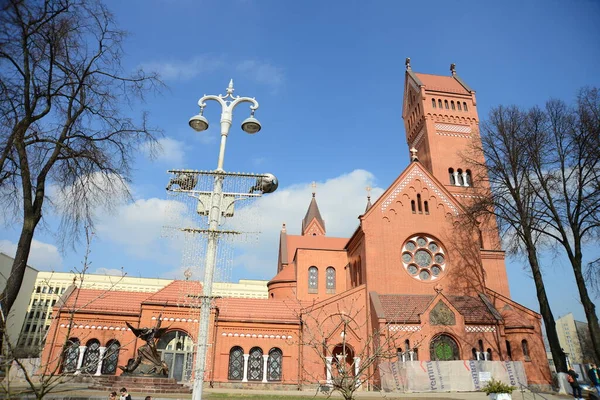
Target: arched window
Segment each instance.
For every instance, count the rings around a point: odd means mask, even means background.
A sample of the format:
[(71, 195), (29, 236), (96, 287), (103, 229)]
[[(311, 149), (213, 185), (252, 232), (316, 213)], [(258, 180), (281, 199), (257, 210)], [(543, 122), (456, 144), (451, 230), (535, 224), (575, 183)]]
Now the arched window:
[(444, 361), (459, 360), (460, 358), (457, 342), (450, 336), (445, 334), (441, 334), (433, 339), (430, 344), (430, 357), (431, 361)]
[(426, 215), (429, 215), (429, 210), (428, 201), (424, 201), (424, 210)]
[(100, 342), (96, 339), (92, 339), (87, 342), (87, 347), (84, 354), (82, 366), (82, 371), (87, 373), (92, 374), (96, 373), (98, 365), (99, 359), (99, 352)]
[(326, 269), (326, 288), (328, 293), (335, 293), (336, 285), (336, 283), (335, 268), (331, 267), (331, 266)]
[(435, 99), (432, 98), (432, 108), (436, 108), (436, 103)]
[(419, 194), (417, 194), (417, 203), (418, 211), (421, 215), (422, 211), (422, 206), (421, 195)]
[(229, 355), (228, 376), (228, 380), (242, 380), (243, 378), (244, 363), (243, 350), (240, 346), (236, 346), (231, 348)]
[(448, 100), (444, 100), (444, 103), (445, 109), (449, 109), (449, 107)]
[(525, 362), (526, 361), (531, 361), (529, 351), (528, 344), (527, 340), (523, 339), (521, 343), (522, 347), (523, 354)]
[(471, 172), (470, 170), (466, 170), (466, 185), (464, 186), (472, 186), (472, 179)]
[(472, 348), (472, 359), (474, 360), (478, 360), (478, 357), (476, 348)]
[(308, 271), (308, 287), (309, 293), (317, 293), (318, 289), (318, 270), (316, 266), (311, 266)]
[(479, 350), (482, 354), (484, 351), (483, 341), (482, 340), (478, 340)]
[(467, 103), (465, 102), (463, 102), (464, 111), (468, 111)]
[(62, 373), (72, 373), (76, 371), (79, 355), (79, 350), (80, 342), (78, 338), (72, 338), (67, 341), (63, 354), (63, 358)]
[(459, 102), (457, 102), (457, 107), (460, 112), (462, 110), (461, 105), (461, 103)]
[(454, 101), (451, 101), (451, 109), (454, 110), (455, 110), (455, 105)]
[(449, 168), (448, 173), (449, 171), (449, 180), (451, 185), (455, 185), (455, 181), (454, 170), (453, 168)]
[(463, 176), (462, 171), (463, 173), (462, 169), (458, 169), (457, 172), (457, 177), (456, 175), (457, 181), (457, 186), (463, 186), (464, 184)]
[(116, 372), (119, 354), (120, 348), (120, 343), (116, 340), (110, 340), (107, 345), (105, 354), (103, 360), (101, 370), (102, 375), (114, 375)]
[(416, 208), (415, 201), (413, 200), (411, 200), (411, 209), (413, 214), (416, 213)]
[(282, 377), (282, 351), (278, 348), (274, 348), (269, 351), (269, 354), (267, 364), (267, 381), (281, 381)]
[(488, 361), (492, 361), (492, 352), (491, 348), (488, 348), (487, 351), (487, 359)]
[(512, 361), (512, 351), (510, 341), (506, 340), (505, 342), (506, 346), (507, 356), (509, 361)]
[(263, 376), (263, 350), (259, 347), (255, 347), (250, 350), (250, 353), (248, 363), (248, 381), (261, 381)]
[(440, 99), (438, 99), (438, 105), (441, 110), (443, 107), (442, 100)]

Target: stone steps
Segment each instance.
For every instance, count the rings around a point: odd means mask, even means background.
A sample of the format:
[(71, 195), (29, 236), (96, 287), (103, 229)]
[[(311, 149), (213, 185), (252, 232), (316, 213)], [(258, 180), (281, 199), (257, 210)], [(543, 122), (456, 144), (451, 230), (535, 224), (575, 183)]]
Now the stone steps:
[(191, 388), (185, 385), (178, 383), (174, 378), (160, 378), (133, 376), (105, 376), (101, 377), (95, 377), (87, 388), (94, 390), (100, 390), (108, 392), (113, 391), (118, 391), (123, 387), (127, 388), (128, 392), (133, 393), (145, 393), (149, 394), (164, 393), (191, 393)]

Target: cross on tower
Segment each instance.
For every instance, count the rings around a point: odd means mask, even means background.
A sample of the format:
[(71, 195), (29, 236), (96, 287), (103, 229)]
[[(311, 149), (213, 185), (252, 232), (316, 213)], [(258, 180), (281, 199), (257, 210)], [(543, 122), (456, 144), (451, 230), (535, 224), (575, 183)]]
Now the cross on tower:
[(368, 186), (366, 187), (367, 195), (367, 199), (370, 200), (371, 196), (370, 194), (372, 189), (370, 186)]
[(315, 197), (316, 189), (317, 185), (315, 181), (313, 181), (311, 185), (312, 187), (312, 196)]

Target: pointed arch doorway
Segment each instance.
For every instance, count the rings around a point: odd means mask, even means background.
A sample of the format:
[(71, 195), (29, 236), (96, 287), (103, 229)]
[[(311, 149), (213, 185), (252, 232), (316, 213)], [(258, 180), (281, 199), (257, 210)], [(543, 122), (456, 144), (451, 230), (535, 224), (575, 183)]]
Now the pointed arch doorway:
[(460, 356), (458, 346), (455, 340), (450, 336), (446, 334), (440, 334), (432, 339), (430, 345), (430, 357), (431, 361), (445, 361), (460, 360)]
[(157, 349), (161, 354), (161, 358), (167, 365), (169, 369), (169, 378), (174, 378), (179, 382), (190, 381), (193, 367), (193, 342), (186, 332), (178, 330), (173, 330), (163, 335), (160, 339), (157, 345)]

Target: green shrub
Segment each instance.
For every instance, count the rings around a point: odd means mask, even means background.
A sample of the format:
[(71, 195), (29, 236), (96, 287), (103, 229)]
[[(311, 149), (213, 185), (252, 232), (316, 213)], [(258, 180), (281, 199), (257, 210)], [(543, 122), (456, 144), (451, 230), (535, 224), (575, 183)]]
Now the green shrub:
[(504, 382), (496, 380), (492, 378), (481, 390), (483, 391), (488, 395), (491, 393), (511, 393), (517, 388), (515, 387), (504, 383)]

